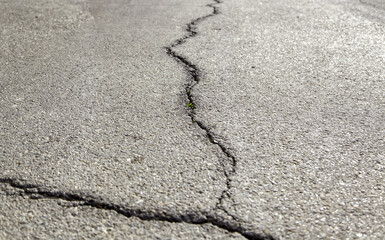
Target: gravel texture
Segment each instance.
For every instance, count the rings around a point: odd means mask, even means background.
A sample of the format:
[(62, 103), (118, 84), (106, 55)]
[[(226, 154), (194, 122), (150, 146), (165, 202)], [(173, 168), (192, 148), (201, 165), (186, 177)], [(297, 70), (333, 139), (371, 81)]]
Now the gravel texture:
[[(369, 16), (362, 9), (375, 6), (352, 1), (238, 1), (226, 0), (220, 7), (221, 14), (200, 24), (198, 30), (201, 34), (175, 50), (178, 54), (185, 56), (201, 70), (203, 80), (193, 88), (192, 94), (196, 108), (196, 118), (207, 126), (217, 140), (229, 150), (236, 160), (235, 172), (232, 176), (226, 208), (231, 215), (254, 231), (268, 234), (278, 239), (383, 239), (385, 232), (385, 167), (385, 94), (385, 26), (381, 19)], [(384, 14), (380, 7), (377, 12)]]
[(228, 239), (237, 238), (260, 239), (382, 239), (385, 234), (385, 127), (385, 8), (381, 0), (230, 0), (216, 1), (200, 0), (192, 2), (181, 0), (111, 0), (107, 1), (59, 0), (14, 1), (0, 0), (0, 239), (91, 239), (143, 239)]

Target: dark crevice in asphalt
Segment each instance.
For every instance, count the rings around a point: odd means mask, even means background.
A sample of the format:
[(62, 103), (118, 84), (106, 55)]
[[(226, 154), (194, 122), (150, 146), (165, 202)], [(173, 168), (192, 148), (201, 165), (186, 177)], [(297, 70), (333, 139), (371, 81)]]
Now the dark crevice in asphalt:
[[(136, 217), (145, 221), (163, 221), (172, 223), (205, 224), (211, 224), (229, 232), (235, 232), (240, 234), (247, 239), (264, 240), (268, 239), (273, 240), (271, 236), (254, 232), (242, 225), (237, 217), (229, 213), (224, 206), (224, 201), (228, 200), (232, 200), (230, 193), (232, 178), (236, 171), (237, 161), (228, 148), (216, 140), (215, 136), (204, 123), (196, 119), (196, 114), (195, 110), (196, 106), (192, 92), (193, 88), (200, 82), (201, 78), (200, 69), (186, 58), (177, 54), (173, 48), (184, 43), (188, 39), (193, 37), (198, 34), (197, 29), (198, 23), (210, 17), (220, 14), (218, 7), (216, 5), (222, 2), (219, 0), (212, 0), (215, 2), (206, 6), (213, 8), (212, 13), (193, 20), (187, 24), (187, 34), (173, 43), (168, 47), (165, 48), (168, 55), (180, 63), (189, 74), (189, 81), (185, 88), (186, 95), (188, 100), (187, 106), (189, 107), (188, 115), (193, 123), (206, 132), (206, 136), (210, 143), (219, 147), (227, 160), (221, 162), (226, 180), (226, 187), (222, 192), (218, 200), (213, 212), (199, 212), (193, 211), (182, 213), (171, 213), (164, 210), (148, 210), (127, 208), (126, 206), (112, 203), (104, 201), (102, 198), (82, 193), (73, 193), (49, 189), (45, 187), (32, 184), (12, 178), (0, 178), (0, 183), (7, 184), (13, 188), (23, 190), (20, 194), (5, 194), (10, 196), (13, 195), (27, 196), (32, 199), (49, 199), (64, 200), (70, 202), (75, 206), (87, 206), (103, 210), (113, 211), (126, 217)], [(221, 211), (227, 216), (217, 213)]]
[(197, 105), (196, 105), (192, 91), (195, 86), (200, 83), (201, 77), (200, 71), (197, 66), (192, 63), (186, 58), (176, 53), (173, 48), (184, 43), (188, 39), (193, 37), (197, 35), (198, 33), (196, 29), (199, 22), (213, 16), (219, 14), (219, 10), (215, 5), (220, 3), (221, 1), (215, 0), (215, 3), (207, 5), (213, 8), (213, 12), (211, 14), (195, 19), (188, 24), (186, 30), (188, 34), (181, 38), (177, 40), (170, 46), (166, 48), (167, 53), (172, 57), (182, 64), (184, 68), (189, 74), (189, 81), (185, 88), (185, 90), (188, 102), (187, 105), (189, 107), (188, 114), (191, 119), (191, 121), (205, 131), (207, 137), (211, 144), (217, 145), (225, 155), (231, 165), (230, 170), (226, 171), (226, 167), (224, 162), (222, 162), (225, 178), (226, 176), (226, 189), (222, 193), (216, 206), (216, 209), (220, 209), (227, 213), (231, 218), (235, 220), (235, 217), (228, 213), (226, 209), (222, 207), (225, 199), (230, 197), (229, 191), (231, 187), (231, 177), (235, 172), (237, 162), (235, 158), (224, 145), (223, 145), (216, 140), (213, 133), (210, 130), (202, 121), (197, 120), (195, 110)]
[(136, 217), (142, 220), (149, 220), (173, 222), (177, 223), (182, 222), (199, 224), (208, 223), (203, 214), (191, 212), (182, 215), (172, 214), (167, 214), (167, 212), (161, 211), (159, 213), (152, 210), (130, 209), (120, 205), (106, 202), (100, 198), (82, 194), (71, 193), (55, 190), (46, 189), (42, 187), (14, 179), (10, 178), (0, 178), (0, 183), (7, 184), (16, 189), (20, 189), (24, 192), (20, 194), (10, 194), (12, 195), (29, 196), (33, 199), (49, 199), (64, 200), (77, 203), (74, 205), (83, 206), (90, 206), (98, 209), (114, 211), (127, 217)]
[(216, 206), (216, 209), (222, 210), (234, 220), (236, 220), (234, 216), (228, 213), (228, 212), (223, 206), (223, 202), (225, 199), (230, 197), (229, 191), (231, 187), (231, 177), (235, 172), (237, 162), (234, 156), (221, 144), (216, 140), (212, 133), (206, 125), (202, 122), (196, 119), (196, 114), (195, 110), (197, 105), (196, 105), (192, 91), (195, 86), (200, 83), (201, 77), (200, 71), (197, 66), (192, 63), (186, 58), (176, 53), (173, 48), (183, 44), (186, 40), (195, 36), (198, 34), (197, 29), (196, 29), (199, 22), (208, 18), (219, 14), (219, 10), (215, 5), (222, 2), (215, 0), (215, 3), (207, 5), (213, 8), (213, 12), (207, 15), (193, 20), (187, 24), (186, 30), (188, 34), (172, 43), (171, 46), (167, 47), (166, 48), (167, 53), (172, 57), (182, 64), (184, 68), (189, 74), (189, 81), (185, 88), (185, 90), (188, 102), (187, 105), (189, 109), (188, 114), (191, 119), (191, 121), (205, 131), (208, 139), (211, 143), (217, 145), (225, 155), (230, 161), (231, 167), (229, 171), (226, 171), (225, 163), (223, 163), (224, 174), (226, 178), (226, 189), (222, 193)]
[(4, 193), (8, 196), (28, 196), (33, 200), (48, 199), (59, 200), (63, 200), (74, 203), (70, 207), (79, 206), (87, 206), (102, 210), (115, 211), (115, 212), (128, 218), (135, 217), (145, 221), (163, 221), (173, 223), (182, 223), (202, 225), (203, 224), (211, 224), (216, 226), (229, 232), (238, 232), (246, 238), (249, 239), (255, 239), (259, 240), (264, 239), (271, 239), (273, 238), (263, 236), (250, 232), (235, 222), (221, 220), (216, 216), (209, 213), (197, 212), (189, 212), (182, 214), (173, 214), (166, 211), (160, 211), (136, 209), (131, 209), (124, 206), (104, 201), (100, 198), (82, 194), (70, 193), (56, 190), (52, 190), (15, 179), (9, 178), (0, 178), (0, 183), (7, 184), (13, 188), (22, 190), (22, 193), (14, 193), (10, 194)]
[[(185, 41), (198, 35), (197, 26), (201, 21), (214, 16), (220, 14), (219, 8), (215, 5), (222, 3), (220, 0), (212, 0), (215, 2), (206, 6), (213, 8), (212, 13), (195, 19), (188, 23), (186, 28), (187, 34), (174, 42), (169, 46), (165, 48), (168, 55), (173, 58), (182, 65), (189, 75), (189, 80), (185, 88), (187, 99), (188, 114), (192, 122), (205, 131), (207, 138), (211, 144), (218, 146), (226, 157), (225, 161), (221, 163), (224, 170), (224, 174), (226, 178), (226, 187), (222, 192), (218, 200), (214, 211), (222, 211), (232, 220), (225, 220), (218, 215), (216, 216), (207, 216), (208, 222), (212, 224), (232, 232), (237, 232), (248, 239), (274, 239), (270, 236), (263, 236), (253, 232), (247, 231), (247, 229), (241, 226), (238, 218), (230, 213), (224, 206), (224, 200), (231, 200), (231, 196), (230, 192), (232, 184), (232, 176), (236, 173), (237, 161), (234, 155), (223, 144), (216, 140), (214, 133), (210, 131), (209, 127), (196, 118), (196, 114), (195, 110), (197, 106), (192, 91), (197, 84), (201, 81), (200, 69), (185, 57), (180, 55), (172, 49), (187, 42)], [(231, 167), (225, 167), (229, 165)], [(227, 171), (226, 168), (230, 168)]]

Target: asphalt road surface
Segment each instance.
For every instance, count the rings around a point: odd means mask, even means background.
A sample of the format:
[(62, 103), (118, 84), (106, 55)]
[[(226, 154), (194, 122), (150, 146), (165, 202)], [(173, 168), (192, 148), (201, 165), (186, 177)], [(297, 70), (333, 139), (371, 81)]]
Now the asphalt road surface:
[(298, 239), (385, 239), (385, 6), (382, 0), (225, 0), (221, 1), (153, 0), (0, 0), (0, 239)]

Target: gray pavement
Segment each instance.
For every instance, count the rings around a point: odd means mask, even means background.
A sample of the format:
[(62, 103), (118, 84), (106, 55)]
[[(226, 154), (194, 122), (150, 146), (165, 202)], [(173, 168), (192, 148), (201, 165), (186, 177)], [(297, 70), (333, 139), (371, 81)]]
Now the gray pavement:
[(385, 29), (384, 24), (361, 16), (352, 3), (340, 1), (277, 1), (270, 3), (265, 1), (229, 0), (221, 5), (222, 14), (203, 22), (199, 27), (201, 34), (176, 50), (187, 57), (201, 69), (203, 81), (195, 87), (193, 92), (197, 108), (196, 118), (208, 125), (213, 134), (235, 157), (237, 164), (227, 205), (228, 211), (256, 231), (261, 231), (281, 239), (383, 239), (385, 235), (384, 166), (385, 160), (385, 57)]
[(204, 238), (219, 239), (243, 239), (238, 233), (230, 234), (225, 230), (215, 227), (210, 224), (197, 225), (181, 223), (174, 223), (163, 221), (144, 221), (136, 217), (128, 218), (113, 211), (99, 209), (88, 206), (82, 206), (80, 202), (69, 202), (64, 200), (46, 199), (42, 198), (37, 200), (21, 196), (23, 190), (16, 190), (4, 184), (0, 184), (1, 193), (0, 198), (2, 206), (0, 216), (0, 238), (3, 239), (192, 239), (200, 239)]
[[(230, 0), (214, 3), (208, 0), (188, 1), (120, 0), (98, 1), (66, 0), (9, 1), (1, 0), (0, 9), (0, 239), (200, 239), (204, 238), (215, 239), (383, 239), (385, 235), (385, 129), (385, 12), (383, 2), (376, 0), (279, 0), (274, 2), (258, 0)], [(165, 47), (171, 47), (172, 54), (167, 54)]]

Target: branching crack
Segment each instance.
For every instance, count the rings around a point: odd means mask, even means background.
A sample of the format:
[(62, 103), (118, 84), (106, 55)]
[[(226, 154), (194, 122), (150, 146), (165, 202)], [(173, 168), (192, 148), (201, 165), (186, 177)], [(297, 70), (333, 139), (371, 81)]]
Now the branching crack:
[(0, 178), (0, 184), (7, 184), (13, 188), (22, 190), (22, 193), (5, 194), (9, 196), (29, 196), (33, 199), (50, 199), (63, 200), (74, 203), (74, 206), (87, 206), (103, 210), (113, 211), (128, 218), (135, 217), (145, 221), (163, 221), (173, 223), (184, 223), (201, 225), (204, 224), (211, 224), (231, 232), (238, 232), (246, 238), (249, 239), (271, 239), (248, 231), (244, 228), (240, 226), (235, 222), (227, 221), (221, 219), (210, 213), (198, 212), (189, 212), (181, 214), (173, 214), (166, 211), (160, 211), (136, 209), (131, 209), (124, 206), (103, 201), (103, 199), (93, 196), (81, 194), (71, 193), (60, 191), (47, 189), (42, 187), (14, 179), (10, 178)]
[[(188, 102), (187, 106), (190, 108), (188, 114), (192, 122), (197, 125), (206, 132), (206, 135), (210, 143), (217, 145), (228, 159), (230, 160), (231, 166), (230, 171), (224, 170), (224, 174), (226, 178), (226, 189), (222, 193), (216, 206), (216, 209), (221, 209), (234, 220), (236, 220), (234, 216), (228, 213), (228, 212), (223, 206), (223, 202), (225, 199), (230, 197), (229, 191), (231, 187), (231, 176), (235, 173), (236, 169), (237, 162), (235, 158), (225, 146), (218, 142), (215, 138), (213, 134), (205, 124), (201, 121), (197, 120), (195, 110), (196, 106), (193, 95), (192, 90), (200, 81), (200, 71), (197, 66), (192, 63), (184, 57), (177, 54), (173, 49), (175, 47), (183, 44), (186, 40), (195, 36), (198, 34), (196, 27), (199, 22), (208, 18), (219, 14), (219, 9), (214, 5), (221, 3), (219, 0), (213, 0), (216, 2), (207, 6), (214, 8), (211, 14), (195, 19), (188, 24), (186, 30), (188, 34), (181, 38), (177, 40), (170, 46), (166, 48), (167, 53), (172, 57), (182, 64), (185, 69), (190, 75), (189, 81), (185, 88), (186, 93)], [(224, 165), (224, 169), (226, 169)]]
[(187, 105), (190, 108), (188, 114), (192, 122), (204, 130), (209, 141), (213, 144), (219, 147), (228, 160), (231, 166), (229, 170), (226, 170), (226, 163), (222, 162), (225, 178), (226, 176), (226, 187), (222, 192), (216, 205), (215, 210), (220, 210), (230, 217), (231, 221), (224, 224), (222, 221), (220, 225), (215, 218), (211, 219), (210, 222), (228, 230), (238, 232), (248, 239), (274, 239), (270, 236), (262, 236), (258, 234), (247, 232), (244, 228), (239, 225), (237, 217), (233, 215), (223, 206), (226, 199), (232, 200), (230, 192), (232, 185), (232, 176), (236, 173), (237, 161), (235, 157), (225, 145), (217, 141), (213, 133), (204, 123), (196, 118), (196, 105), (194, 101), (194, 97), (192, 91), (195, 86), (200, 83), (201, 77), (199, 68), (194, 64), (184, 57), (175, 52), (173, 48), (185, 43), (187, 39), (195, 37), (198, 33), (197, 28), (198, 23), (206, 19), (221, 13), (216, 5), (222, 3), (220, 0), (212, 0), (216, 3), (208, 4), (207, 6), (213, 9), (212, 13), (195, 19), (188, 23), (186, 28), (187, 34), (183, 37), (177, 40), (168, 47), (165, 48), (168, 55), (170, 56), (180, 63), (189, 74), (189, 81), (186, 85), (185, 90), (188, 102)]
[[(64, 200), (72, 203), (73, 205), (86, 206), (104, 210), (114, 211), (126, 217), (136, 217), (142, 220), (149, 221), (163, 221), (172, 223), (205, 224), (211, 224), (225, 230), (238, 233), (247, 239), (257, 239), (255, 240), (269, 239), (273, 240), (273, 237), (256, 233), (241, 225), (237, 217), (229, 213), (223, 205), (226, 199), (231, 200), (230, 189), (231, 189), (232, 177), (236, 173), (237, 161), (233, 154), (224, 145), (217, 141), (214, 135), (206, 125), (197, 119), (195, 110), (196, 106), (192, 92), (193, 88), (200, 82), (201, 78), (200, 69), (184, 57), (177, 54), (173, 48), (186, 42), (186, 40), (193, 37), (198, 34), (197, 29), (198, 23), (210, 17), (220, 14), (218, 7), (216, 5), (222, 2), (219, 0), (212, 0), (215, 2), (206, 6), (213, 8), (212, 13), (193, 20), (187, 24), (187, 34), (173, 43), (169, 47), (165, 47), (167, 54), (180, 63), (189, 74), (189, 81), (186, 86), (185, 90), (188, 101), (189, 110), (188, 114), (192, 122), (206, 132), (206, 136), (210, 143), (218, 146), (226, 157), (228, 162), (222, 162), (225, 178), (226, 176), (226, 187), (222, 192), (218, 200), (215, 208), (213, 212), (199, 212), (193, 211), (181, 213), (172, 213), (160, 210), (159, 211), (138, 209), (129, 208), (126, 206), (104, 201), (101, 198), (81, 193), (72, 193), (44, 188), (44, 187), (24, 182), (16, 179), (8, 178), (0, 178), (0, 183), (8, 185), (16, 189), (22, 190), (22, 192), (17, 194), (6, 194), (11, 195), (29, 196), (32, 199), (51, 199)], [(230, 169), (226, 171), (226, 163), (230, 164)], [(222, 214), (218, 214), (218, 211), (223, 211), (227, 217)]]

